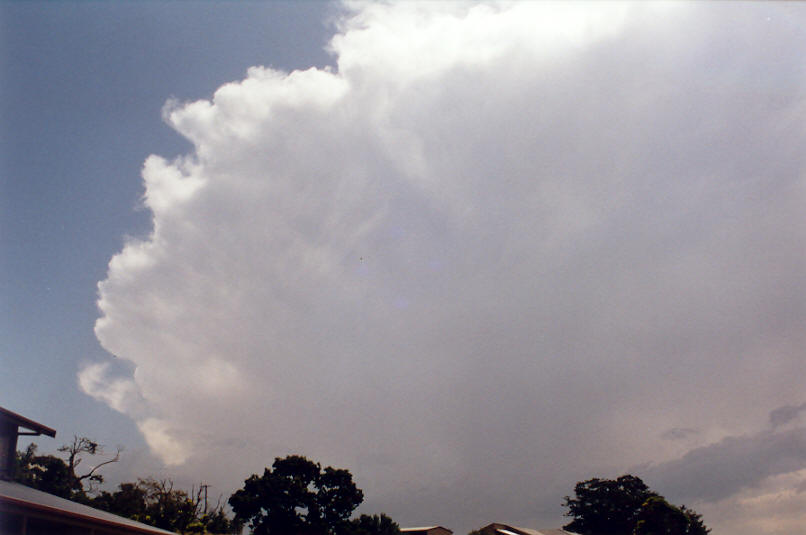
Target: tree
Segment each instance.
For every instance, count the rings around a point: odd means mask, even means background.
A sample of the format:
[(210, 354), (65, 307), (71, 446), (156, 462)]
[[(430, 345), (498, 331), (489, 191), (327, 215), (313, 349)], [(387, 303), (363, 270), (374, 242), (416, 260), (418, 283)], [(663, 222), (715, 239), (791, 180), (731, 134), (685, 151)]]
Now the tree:
[(348, 519), (353, 510), (363, 501), (363, 493), (355, 484), (349, 471), (330, 467), (324, 468), (302, 456), (293, 455), (283, 458), (276, 458), (271, 469), (266, 468), (262, 476), (254, 475), (245, 480), (243, 488), (237, 491), (230, 497), (229, 502), (234, 512), (236, 522), (247, 522), (255, 535), (340, 535), (349, 528)]
[(240, 533), (241, 525), (234, 523), (227, 516), (219, 502), (210, 512), (203, 512), (201, 491), (187, 493), (183, 490), (175, 489), (173, 481), (166, 479), (138, 479), (136, 483), (121, 483), (116, 491), (112, 493), (104, 491), (98, 494), (90, 503), (93, 507), (163, 529), (185, 533)]
[(97, 464), (86, 473), (80, 476), (76, 474), (76, 469), (83, 459), (83, 454), (88, 454), (94, 456), (97, 454), (103, 454), (103, 447), (96, 442), (86, 437), (79, 437), (74, 435), (73, 442), (62, 446), (57, 449), (61, 452), (67, 453), (67, 465), (71, 481), (71, 487), (76, 490), (84, 491), (83, 486), (85, 480), (88, 484), (88, 490), (93, 490), (94, 483), (103, 483), (103, 476), (96, 473), (101, 467), (111, 463), (118, 462), (120, 458), (121, 448), (117, 448), (116, 453), (113, 457)]
[(85, 472), (77, 474), (77, 468), (87, 456), (103, 455), (103, 447), (89, 438), (74, 436), (72, 443), (61, 446), (58, 451), (66, 454), (66, 460), (52, 455), (36, 455), (37, 446), (31, 443), (24, 452), (18, 451), (16, 455), (13, 480), (33, 488), (157, 527), (173, 531), (207, 533), (239, 533), (243, 525), (231, 521), (224, 511), (220, 500), (208, 513), (206, 504), (202, 500), (201, 485), (197, 493), (175, 489), (172, 480), (140, 479), (136, 482), (121, 483), (115, 492), (99, 491), (94, 486), (103, 482), (103, 477), (97, 472), (101, 467), (119, 460), (122, 448), (118, 448), (114, 456), (92, 466)]
[(688, 529), (689, 529), (688, 533), (692, 535), (707, 535), (711, 530), (705, 526), (701, 515), (683, 505), (679, 508), (688, 519), (689, 523)]
[(677, 508), (671, 505), (661, 496), (648, 488), (640, 478), (630, 475), (625, 475), (613, 480), (596, 478), (576, 483), (575, 488), (575, 497), (566, 496), (564, 506), (570, 510), (564, 515), (574, 518), (564, 529), (584, 535), (706, 535), (709, 531), (702, 522), (700, 515), (684, 507)]
[(36, 455), (37, 446), (31, 443), (25, 451), (16, 453), (15, 465), (13, 480), (24, 485), (67, 499), (72, 499), (74, 492), (72, 482), (67, 465), (62, 459), (51, 455), (43, 456)]
[(656, 496), (650, 498), (642, 505), (633, 535), (706, 535), (710, 531), (703, 524), (699, 515), (689, 510), (683, 506), (679, 508), (670, 504), (662, 497)]
[(95, 465), (86, 473), (78, 475), (76, 470), (86, 455), (94, 456), (103, 454), (103, 447), (86, 437), (80, 437), (74, 436), (73, 442), (58, 448), (59, 452), (67, 453), (67, 461), (52, 455), (36, 456), (37, 447), (34, 443), (28, 446), (25, 452), (17, 452), (15, 469), (13, 479), (25, 485), (71, 500), (86, 503), (88, 499), (87, 492), (94, 490), (94, 484), (103, 482), (103, 477), (97, 472), (101, 467), (119, 460), (121, 451), (119, 447), (114, 456)]
[(202, 516), (201, 521), (207, 532), (220, 534), (227, 533), (239, 533), (242, 531), (243, 523), (238, 523), (228, 517), (224, 511), (222, 506), (217, 506), (213, 511)]
[(158, 480), (152, 478), (140, 479), (135, 483), (121, 483), (115, 493), (101, 492), (90, 504), (100, 509), (163, 529), (185, 533), (227, 533), (240, 532), (240, 526), (229, 520), (219, 503), (210, 513), (203, 513), (202, 506), (201, 491), (188, 493), (174, 488), (174, 483), (169, 479)]
[(624, 475), (615, 480), (593, 478), (575, 485), (575, 498), (565, 497), (565, 506), (569, 508), (567, 515), (574, 519), (563, 528), (583, 535), (623, 535), (632, 533), (637, 520), (637, 516), (642, 504), (651, 497), (656, 496), (640, 479), (631, 475)]
[(363, 514), (359, 517), (350, 521), (348, 528), (348, 535), (400, 535), (400, 530), (399, 525), (383, 513), (379, 515), (369, 515)]
[(117, 491), (113, 493), (105, 491), (100, 492), (92, 501), (92, 506), (128, 518), (139, 521), (143, 521), (146, 515), (147, 499), (146, 490), (136, 483), (127, 482), (120, 484)]

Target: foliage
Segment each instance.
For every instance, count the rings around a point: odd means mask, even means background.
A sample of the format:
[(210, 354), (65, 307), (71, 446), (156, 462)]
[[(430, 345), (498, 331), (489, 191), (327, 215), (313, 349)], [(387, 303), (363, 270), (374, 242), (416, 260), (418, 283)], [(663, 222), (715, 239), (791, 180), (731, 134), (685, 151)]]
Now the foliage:
[(711, 530), (705, 525), (701, 515), (683, 505), (681, 505), (680, 509), (684, 515), (688, 518), (689, 524), (687, 533), (691, 535), (707, 535)]
[(159, 480), (148, 478), (140, 479), (135, 483), (122, 483), (114, 493), (102, 492), (90, 503), (94, 507), (163, 529), (185, 533), (231, 533), (240, 531), (240, 526), (230, 521), (219, 505), (209, 514), (202, 512), (203, 505), (200, 492), (189, 494), (182, 490), (175, 489), (172, 481), (167, 479)]
[(566, 496), (564, 506), (570, 510), (565, 514), (574, 519), (563, 528), (584, 535), (706, 535), (709, 531), (702, 522), (700, 515), (684, 507), (676, 507), (668, 503), (664, 498), (648, 488), (640, 478), (630, 475), (625, 475), (613, 480), (596, 478), (576, 483), (575, 488), (575, 497)]
[(633, 535), (706, 535), (709, 531), (702, 522), (699, 515), (688, 509), (684, 506), (679, 508), (670, 504), (662, 497), (656, 496), (649, 499), (642, 505)]
[(397, 523), (385, 514), (375, 515), (369, 515), (363, 514), (359, 517), (351, 520), (347, 529), (347, 535), (400, 535), (400, 529)]
[(565, 505), (570, 510), (566, 515), (574, 519), (563, 528), (583, 535), (623, 535), (631, 533), (637, 521), (637, 516), (642, 504), (648, 499), (656, 495), (639, 478), (629, 475), (624, 475), (615, 480), (593, 478), (575, 485), (575, 498), (565, 497)]
[(230, 533), (241, 533), (243, 524), (229, 518), (224, 511), (222, 506), (218, 506), (210, 513), (202, 515), (201, 522), (204, 525), (206, 532), (219, 534)]
[(92, 506), (122, 516), (136, 520), (141, 520), (145, 515), (146, 505), (146, 491), (135, 483), (123, 483), (118, 486), (118, 491), (111, 493), (104, 491), (100, 492), (92, 501)]
[(17, 451), (13, 479), (22, 484), (57, 496), (75, 501), (131, 519), (172, 531), (206, 533), (236, 533), (241, 531), (241, 526), (230, 520), (219, 503), (208, 513), (201, 499), (201, 492), (188, 494), (184, 491), (175, 489), (172, 481), (149, 478), (120, 484), (115, 492), (97, 491), (94, 486), (103, 482), (103, 477), (97, 472), (102, 466), (120, 460), (120, 447), (114, 456), (94, 465), (81, 474), (77, 473), (77, 468), (87, 456), (103, 455), (103, 447), (88, 438), (75, 436), (71, 443), (57, 449), (66, 456), (66, 460), (53, 455), (36, 455), (37, 446), (31, 443), (24, 452)]
[(244, 487), (233, 494), (229, 500), (237, 521), (248, 522), (255, 535), (333, 535), (340, 534), (349, 529), (348, 517), (363, 500), (363, 493), (355, 484), (349, 471), (330, 467), (324, 468), (302, 456), (293, 455), (285, 458), (276, 458), (271, 469), (266, 468), (262, 476), (254, 475), (245, 480)]
[(113, 457), (103, 461), (90, 468), (86, 473), (79, 475), (76, 470), (86, 456), (104, 455), (102, 446), (86, 437), (74, 437), (72, 443), (59, 447), (58, 451), (67, 454), (67, 461), (52, 455), (36, 455), (37, 446), (31, 443), (24, 452), (17, 452), (13, 478), (16, 481), (30, 487), (64, 498), (87, 504), (88, 499), (87, 492), (94, 490), (94, 484), (103, 482), (103, 477), (97, 472), (101, 467), (119, 460), (120, 448)]
[(74, 489), (67, 464), (61, 459), (52, 455), (40, 456), (36, 455), (37, 446), (31, 443), (24, 452), (16, 452), (15, 466), (12, 479), (24, 485), (67, 499), (72, 499), (79, 489)]

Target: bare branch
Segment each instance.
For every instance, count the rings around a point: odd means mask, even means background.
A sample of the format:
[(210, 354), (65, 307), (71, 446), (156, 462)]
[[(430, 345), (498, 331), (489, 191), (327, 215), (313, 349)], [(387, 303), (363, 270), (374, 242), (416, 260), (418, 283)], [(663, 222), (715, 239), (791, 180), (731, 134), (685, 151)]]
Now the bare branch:
[(97, 470), (103, 466), (116, 462), (120, 461), (120, 455), (122, 448), (118, 446), (116, 453), (114, 457), (110, 459), (100, 463), (94, 467), (87, 473), (81, 476), (78, 476), (77, 478), (78, 482), (88, 478), (99, 477), (101, 476), (94, 476), (94, 474)]

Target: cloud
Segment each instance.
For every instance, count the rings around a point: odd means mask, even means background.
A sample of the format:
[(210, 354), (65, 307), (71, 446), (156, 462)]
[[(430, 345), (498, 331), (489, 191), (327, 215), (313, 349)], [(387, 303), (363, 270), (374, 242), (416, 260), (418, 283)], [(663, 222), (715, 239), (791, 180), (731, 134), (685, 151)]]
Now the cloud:
[(770, 412), (769, 419), (773, 429), (784, 425), (797, 419), (800, 414), (806, 409), (806, 403), (797, 406), (787, 405), (777, 408)]
[(85, 364), (78, 375), (79, 387), (87, 394), (107, 404), (116, 411), (132, 415), (136, 415), (141, 412), (143, 402), (136, 384), (132, 379), (111, 376), (108, 363)]
[(668, 430), (664, 432), (660, 435), (662, 439), (667, 440), (682, 440), (698, 434), (698, 430), (689, 428), (684, 428), (676, 427)]
[[(677, 477), (658, 467), (673, 492), (715, 497), (798, 465), (801, 432), (759, 434), (757, 422), (801, 394), (805, 312), (803, 245), (806, 154), (802, 149), (803, 101), (797, 23), (804, 13), (780, 5), (749, 5), (734, 11), (717, 5), (365, 3), (347, 6), (331, 45), (334, 66), (288, 73), (253, 66), (243, 80), (222, 86), (209, 101), (167, 104), (164, 120), (193, 143), (194, 151), (173, 161), (151, 155), (144, 164), (145, 205), (153, 214), (153, 234), (126, 244), (99, 285), (97, 338), (105, 349), (134, 365), (135, 373), (120, 384), (91, 367), (81, 372), (81, 388), (133, 416), (156, 455), (231, 490), (279, 456), (295, 451), (353, 471), (368, 498), (366, 507), (385, 511), (404, 524), (435, 522), (467, 530), (497, 518), (531, 526), (561, 524), (559, 501), (579, 480), (641, 464), (702, 468)], [(712, 464), (721, 475), (717, 450), (745, 460), (751, 452), (786, 453), (782, 466), (771, 460), (746, 476), (703, 481)], [(719, 445), (685, 454), (690, 442), (658, 439), (672, 428), (703, 430), (695, 439)], [(116, 384), (134, 389), (144, 401), (140, 412), (117, 402)]]
[(752, 435), (728, 437), (714, 444), (691, 450), (679, 459), (667, 462), (641, 471), (653, 488), (663, 488), (664, 492), (688, 503), (695, 501), (718, 501), (732, 496), (749, 487), (756, 486), (770, 477), (806, 469), (806, 428), (799, 428), (783, 432), (765, 431)]
[(760, 485), (740, 492), (732, 498), (711, 504), (704, 504), (698, 509), (708, 521), (709, 525), (718, 525), (720, 531), (740, 535), (751, 535), (757, 533), (763, 533), (771, 535), (787, 535), (800, 532), (806, 523), (806, 496), (797, 492), (797, 485), (803, 482), (806, 471), (800, 471), (769, 478)]
[(172, 431), (170, 424), (164, 421), (153, 418), (149, 418), (139, 422), (138, 426), (148, 445), (153, 451), (157, 452), (162, 460), (168, 465), (176, 465), (184, 463), (192, 452), (192, 446), (187, 442), (183, 442), (177, 437), (177, 433)]

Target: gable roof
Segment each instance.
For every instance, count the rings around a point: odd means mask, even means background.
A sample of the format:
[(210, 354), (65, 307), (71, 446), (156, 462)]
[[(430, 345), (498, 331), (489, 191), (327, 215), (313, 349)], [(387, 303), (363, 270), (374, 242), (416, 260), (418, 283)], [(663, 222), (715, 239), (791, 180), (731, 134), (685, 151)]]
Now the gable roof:
[(495, 533), (502, 535), (575, 535), (577, 534), (560, 529), (535, 529), (518, 527), (499, 523), (493, 523), (480, 529), (485, 530), (493, 529)]
[(437, 526), (416, 527), (404, 528), (400, 528), (400, 531), (404, 533), (422, 532), (426, 533), (432, 530), (439, 529), (444, 530), (450, 533), (453, 533), (453, 531), (445, 527), (436, 525)]

